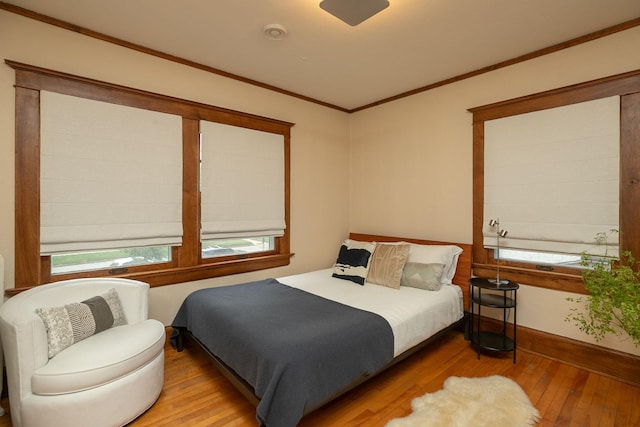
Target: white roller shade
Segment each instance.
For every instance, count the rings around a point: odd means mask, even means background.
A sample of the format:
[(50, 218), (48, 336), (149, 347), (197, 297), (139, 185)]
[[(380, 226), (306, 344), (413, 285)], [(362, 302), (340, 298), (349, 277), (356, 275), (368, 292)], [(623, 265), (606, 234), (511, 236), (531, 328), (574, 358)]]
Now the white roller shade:
[(41, 254), (48, 254), (76, 251), (159, 245), (180, 245), (182, 235), (182, 117), (157, 112), (42, 91), (41, 96)]
[(617, 232), (612, 234), (613, 240), (606, 245), (595, 245), (596, 234), (618, 228), (619, 208), (619, 96), (539, 111), (485, 122), (484, 199), (484, 246), (496, 247), (496, 231), (488, 227), (489, 219), (500, 218), (501, 228), (508, 230), (508, 237), (500, 241), (500, 246), (506, 248), (580, 254), (585, 251), (595, 255), (618, 256)]
[(262, 236), (280, 236), (284, 234), (285, 227), (284, 202), (284, 139), (282, 135), (211, 122), (200, 121), (202, 151), (201, 184), (201, 236), (203, 240), (233, 237)]

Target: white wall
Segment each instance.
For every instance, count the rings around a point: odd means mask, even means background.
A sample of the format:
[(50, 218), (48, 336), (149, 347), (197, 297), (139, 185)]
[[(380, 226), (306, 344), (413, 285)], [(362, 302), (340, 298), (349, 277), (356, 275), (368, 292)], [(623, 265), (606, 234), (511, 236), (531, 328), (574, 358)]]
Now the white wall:
[[(155, 288), (151, 290), (150, 315), (169, 325), (183, 298), (191, 291), (202, 287), (241, 282), (267, 277), (276, 277), (330, 266), (335, 260), (340, 242), (348, 235), (348, 161), (349, 115), (321, 106), (113, 45), (0, 10), (0, 59), (7, 59), (126, 86), (295, 123), (291, 135), (291, 250), (295, 253), (290, 266), (235, 276)], [(0, 62), (0, 201), (0, 252), (6, 259), (5, 287), (14, 288), (14, 128), (14, 70)]]
[[(350, 230), (357, 231), (472, 243), (472, 115), (466, 109), (633, 70), (640, 69), (640, 26), (632, 29), (548, 55), (353, 114), (351, 122), (351, 203)], [(534, 329), (589, 342), (593, 341), (564, 319), (568, 313), (567, 293), (529, 286), (524, 284), (519, 293), (518, 323)], [(612, 337), (599, 344), (640, 355), (640, 349), (634, 348), (630, 340)]]

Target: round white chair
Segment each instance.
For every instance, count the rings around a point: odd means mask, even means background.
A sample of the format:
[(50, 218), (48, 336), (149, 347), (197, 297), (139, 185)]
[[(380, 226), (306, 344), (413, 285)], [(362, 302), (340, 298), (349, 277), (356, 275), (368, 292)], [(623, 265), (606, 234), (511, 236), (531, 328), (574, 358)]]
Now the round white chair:
[[(85, 427), (109, 427), (125, 425), (140, 415), (155, 403), (162, 389), (164, 378), (164, 348), (166, 333), (163, 324), (156, 320), (147, 319), (149, 284), (133, 280), (110, 278), (90, 278), (64, 281), (38, 286), (10, 298), (0, 308), (0, 331), (5, 357), (11, 416), (14, 427), (42, 427), (46, 426)], [(54, 327), (46, 328), (43, 318), (35, 312), (37, 308), (59, 307), (106, 294), (111, 289), (116, 289), (126, 320), (126, 325), (111, 327), (72, 344), (50, 358), (48, 336)]]

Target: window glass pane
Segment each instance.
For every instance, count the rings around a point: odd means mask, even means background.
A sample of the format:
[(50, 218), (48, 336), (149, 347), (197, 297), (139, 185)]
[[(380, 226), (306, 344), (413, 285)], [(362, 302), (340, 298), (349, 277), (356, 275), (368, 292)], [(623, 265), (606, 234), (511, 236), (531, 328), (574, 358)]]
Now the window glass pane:
[(146, 247), (122, 249), (103, 251), (91, 251), (60, 254), (51, 256), (51, 274), (63, 274), (83, 271), (87, 271), (162, 263), (171, 261), (171, 246), (162, 246), (160, 247)]
[[(543, 265), (584, 269), (596, 263), (606, 264), (610, 263), (608, 258), (592, 256), (583, 258), (583, 255), (555, 253), (506, 249), (500, 249), (499, 255), (500, 259), (521, 262)], [(494, 252), (494, 257), (497, 257), (497, 248)]]
[(202, 243), (202, 258), (208, 258), (262, 252), (274, 250), (275, 237), (265, 236), (259, 237), (252, 237), (242, 238), (207, 240)]

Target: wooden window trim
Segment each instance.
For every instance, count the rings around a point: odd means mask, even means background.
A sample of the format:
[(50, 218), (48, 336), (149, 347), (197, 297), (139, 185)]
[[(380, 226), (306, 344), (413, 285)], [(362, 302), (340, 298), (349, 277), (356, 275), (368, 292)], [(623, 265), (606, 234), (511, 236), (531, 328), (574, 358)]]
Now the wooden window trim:
[[(14, 288), (9, 294), (40, 284), (73, 278), (102, 276), (123, 277), (145, 281), (155, 286), (184, 282), (284, 266), (290, 263), (290, 183), (290, 133), (291, 123), (158, 94), (86, 78), (11, 61), (4, 61), (15, 70), (16, 117), (15, 236), (16, 279)], [(40, 94), (42, 90), (182, 116), (183, 123), (183, 245), (172, 249), (172, 259), (169, 263), (131, 267), (125, 272), (103, 270), (50, 276), (50, 256), (40, 256), (40, 176)], [(285, 219), (287, 227), (283, 236), (275, 238), (275, 250), (255, 254), (203, 259), (201, 255), (200, 232), (200, 202), (198, 169), (199, 159), (199, 120), (204, 120), (279, 134), (284, 136), (285, 162)]]
[[(484, 249), (482, 231), (484, 218), (483, 214), (484, 198), (484, 122), (490, 120), (612, 96), (621, 96), (620, 133), (620, 250), (627, 250), (640, 260), (640, 225), (636, 222), (640, 215), (640, 69), (625, 73), (553, 90), (470, 109), (473, 114), (473, 274), (480, 276), (493, 276), (496, 272), (496, 263), (492, 249)], [(556, 268), (552, 271), (537, 270), (535, 265), (523, 263), (507, 262), (500, 260), (500, 275), (505, 278), (529, 285), (578, 293), (586, 293), (579, 271)]]

